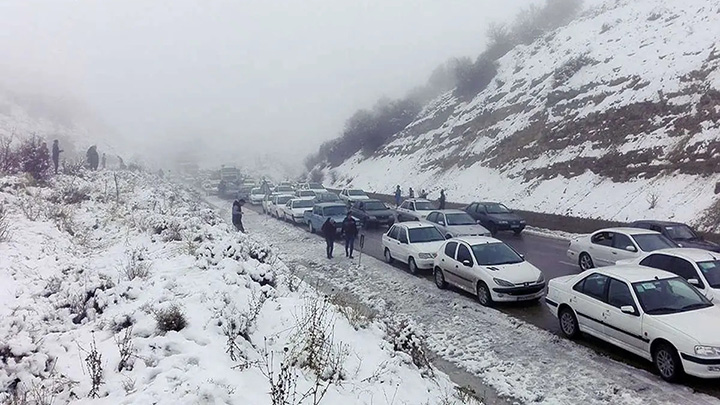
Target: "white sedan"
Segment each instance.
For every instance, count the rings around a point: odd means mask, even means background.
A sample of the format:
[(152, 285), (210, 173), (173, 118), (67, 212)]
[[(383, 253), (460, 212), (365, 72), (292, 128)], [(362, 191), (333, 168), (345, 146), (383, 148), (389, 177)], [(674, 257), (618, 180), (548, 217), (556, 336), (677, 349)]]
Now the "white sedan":
[(312, 199), (302, 198), (293, 198), (280, 208), (280, 219), (295, 223), (304, 223), (304, 215), (305, 211), (311, 210), (315, 203)]
[(658, 232), (636, 228), (610, 228), (600, 230), (588, 235), (582, 235), (571, 239), (566, 255), (573, 261), (579, 264), (580, 268), (584, 270), (596, 267), (615, 265), (618, 261), (638, 258), (650, 252), (661, 249), (678, 247), (677, 245)]
[(287, 202), (295, 197), (294, 195), (286, 194), (280, 194), (272, 197), (270, 202), (268, 204), (267, 210), (268, 214), (272, 216), (277, 218), (281, 218), (282, 211), (281, 210), (282, 208)]
[(569, 338), (577, 338), (581, 331), (606, 341), (653, 362), (662, 378), (668, 381), (677, 381), (684, 373), (703, 378), (720, 378), (720, 309), (683, 279), (669, 272), (635, 265), (620, 265), (598, 269), (587, 270), (580, 274), (555, 278), (549, 281), (546, 303), (551, 312), (558, 318), (562, 333)]
[(622, 264), (634, 264), (667, 271), (681, 277), (694, 286), (707, 297), (715, 302), (720, 302), (720, 254), (706, 250), (691, 248), (675, 248), (658, 250), (634, 260), (621, 261)]
[(261, 188), (252, 188), (249, 194), (249, 201), (251, 205), (258, 205), (262, 204), (265, 194)]
[(357, 189), (343, 189), (339, 194), (339, 198), (350, 205), (354, 202), (362, 200), (369, 200), (370, 198), (363, 190)]
[(445, 288), (447, 284), (451, 284), (463, 290), (476, 295), (480, 303), (485, 306), (491, 306), (494, 302), (505, 301), (537, 300), (543, 296), (545, 288), (545, 280), (541, 271), (527, 261), (513, 249), (501, 241), (490, 237), (464, 237), (450, 239), (443, 245), (434, 261), (434, 276), (436, 284), (440, 289)]
[(436, 207), (429, 201), (425, 199), (407, 199), (396, 210), (396, 216), (397, 222), (425, 220), (430, 213), (436, 210)]
[(443, 245), (445, 239), (442, 234), (431, 224), (415, 222), (411, 223), (395, 224), (389, 228), (388, 232), (382, 236), (382, 246), (386, 262), (391, 263), (395, 260), (408, 264), (409, 269), (412, 274), (416, 274), (419, 269), (433, 269), (433, 259), (435, 258), (439, 248)]

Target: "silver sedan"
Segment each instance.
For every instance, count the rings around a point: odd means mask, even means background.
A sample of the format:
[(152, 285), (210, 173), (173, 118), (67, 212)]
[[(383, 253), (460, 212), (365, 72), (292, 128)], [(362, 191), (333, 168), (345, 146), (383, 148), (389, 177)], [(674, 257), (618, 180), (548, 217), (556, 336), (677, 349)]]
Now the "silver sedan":
[(469, 236), (491, 236), (490, 231), (481, 225), (465, 212), (460, 210), (452, 209), (434, 211), (428, 214), (426, 221), (431, 223), (444, 234), (446, 238)]

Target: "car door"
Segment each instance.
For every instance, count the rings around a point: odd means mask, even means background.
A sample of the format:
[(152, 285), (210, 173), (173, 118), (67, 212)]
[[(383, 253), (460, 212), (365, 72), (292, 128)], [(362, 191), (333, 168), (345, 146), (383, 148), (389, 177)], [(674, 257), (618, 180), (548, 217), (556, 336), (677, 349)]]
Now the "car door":
[(613, 234), (613, 241), (609, 259), (611, 265), (615, 265), (618, 260), (632, 259), (638, 256), (638, 247), (629, 236), (622, 233), (617, 232)]
[(400, 222), (404, 221), (406, 217), (406, 213), (409, 202), (407, 201), (403, 201), (400, 206), (396, 208), (396, 214), (398, 222)]
[(573, 288), (573, 294), (569, 301), (570, 305), (576, 313), (578, 322), (582, 330), (598, 337), (604, 337), (603, 315), (605, 311), (604, 302), (606, 297), (609, 278), (603, 274), (597, 273), (592, 273), (576, 284)]
[(442, 252), (440, 252), (440, 258), (439, 265), (444, 272), (445, 280), (449, 283), (453, 285), (458, 285), (458, 281), (457, 277), (454, 272), (455, 266), (455, 260), (458, 243), (454, 241), (451, 241), (446, 243)]
[(487, 227), (489, 224), (490, 220), (488, 215), (486, 206), (483, 204), (477, 204), (476, 209), (476, 218), (480, 221), (483, 226)]
[(459, 243), (458, 248), (456, 253), (455, 274), (458, 279), (458, 286), (468, 292), (475, 293), (475, 281), (476, 277), (474, 274), (475, 261), (469, 247), (463, 243)]
[(588, 250), (593, 262), (597, 266), (606, 266), (614, 263), (611, 258), (613, 235), (611, 232), (597, 232), (591, 236)]
[(410, 247), (408, 237), (407, 228), (402, 225), (399, 229), (396, 252), (393, 257), (402, 262), (407, 263), (410, 255)]
[[(605, 335), (615, 344), (638, 354), (649, 352), (649, 340), (642, 336), (642, 320), (638, 308), (639, 308), (631, 292), (630, 286), (624, 282), (613, 278), (609, 278), (607, 297), (603, 314), (603, 320), (605, 324)], [(630, 314), (620, 311), (623, 306), (630, 306), (634, 308), (634, 313)]]
[(390, 251), (392, 256), (394, 249), (394, 245), (397, 240), (398, 231), (399, 225), (393, 225), (382, 237), (383, 246)]
[(436, 227), (445, 235), (448, 233), (447, 224), (447, 219), (444, 213), (438, 213), (440, 212), (436, 213), (436, 217), (434, 222), (436, 223)]

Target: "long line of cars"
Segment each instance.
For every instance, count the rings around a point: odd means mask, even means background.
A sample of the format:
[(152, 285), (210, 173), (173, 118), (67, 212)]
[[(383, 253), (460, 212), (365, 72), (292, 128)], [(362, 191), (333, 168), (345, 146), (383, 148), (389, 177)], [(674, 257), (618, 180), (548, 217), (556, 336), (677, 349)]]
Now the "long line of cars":
[(461, 209), (438, 210), (428, 199), (407, 199), (393, 210), (380, 200), (370, 198), (360, 190), (345, 189), (338, 195), (316, 186), (309, 194), (310, 185), (303, 185), (292, 195), (279, 188), (263, 200), (263, 210), (270, 215), (307, 226), (311, 233), (317, 231), (326, 218), (331, 217), (339, 221), (349, 211), (363, 227), (388, 226), (381, 240), (384, 259), (389, 263), (396, 261), (406, 263), (411, 274), (429, 269), (438, 288), (452, 285), (476, 296), (481, 304), (487, 306), (506, 301), (538, 301), (544, 298), (548, 308), (558, 319), (561, 332), (572, 340), (584, 332), (652, 361), (663, 380), (676, 381), (686, 374), (704, 378), (720, 378), (720, 309), (712, 303), (720, 294), (720, 246), (702, 239), (687, 225), (664, 221), (638, 221), (621, 228), (609, 228), (571, 238), (566, 255), (581, 268), (581, 274), (559, 277), (546, 281), (543, 273), (509, 245), (494, 237), (500, 230), (521, 234), (527, 222), (498, 202), (474, 202)]

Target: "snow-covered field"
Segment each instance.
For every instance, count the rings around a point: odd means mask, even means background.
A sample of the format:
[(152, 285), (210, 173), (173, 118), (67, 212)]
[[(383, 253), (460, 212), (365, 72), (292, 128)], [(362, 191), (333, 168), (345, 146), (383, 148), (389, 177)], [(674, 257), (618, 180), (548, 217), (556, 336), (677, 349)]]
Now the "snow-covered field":
[(278, 253), (255, 236), (237, 235), (199, 195), (150, 175), (127, 172), (99, 172), (77, 177), (56, 176), (51, 187), (35, 187), (25, 177), (0, 177), (0, 202), (7, 213), (3, 223), (10, 224), (10, 240), (0, 241), (0, 403), (21, 404), (103, 403), (108, 404), (451, 404), (470, 403), (468, 397), (441, 372), (422, 363), (421, 331), (411, 324), (389, 324), (335, 296), (325, 296), (295, 277)]
[(361, 262), (344, 258), (338, 245), (335, 259), (329, 260), (324, 257), (324, 240), (304, 230), (250, 211), (246, 216), (245, 225), (251, 234), (274, 247), (284, 262), (295, 269), (297, 274), (321, 285), (327, 290), (345, 291), (365, 302), (385, 317), (407, 317), (420, 325), (427, 335), (427, 344), (434, 353), (480, 379), (498, 393), (521, 403), (556, 404), (720, 404), (720, 400), (701, 394), (681, 385), (670, 385), (651, 373), (614, 361), (587, 348), (492, 309), (480, 306), (473, 298), (451, 290), (440, 290), (428, 279), (413, 276), (399, 268), (391, 266), (367, 256), (362, 256)]
[[(398, 184), (406, 193), (409, 187), (429, 190), (434, 199), (443, 187), (450, 201), (497, 200), (523, 210), (623, 221), (647, 218), (668, 219), (697, 224), (704, 211), (716, 203), (715, 186), (720, 176), (709, 167), (697, 174), (695, 166), (720, 157), (716, 145), (720, 138), (720, 109), (709, 101), (720, 89), (719, 0), (606, 0), (592, 12), (527, 46), (519, 46), (499, 60), (498, 74), (488, 88), (469, 101), (458, 100), (449, 93), (430, 103), (410, 125), (369, 158), (359, 153), (334, 169), (325, 171), (327, 182), (340, 189), (348, 184), (374, 192), (391, 193)], [(563, 81), (557, 81), (557, 73), (576, 60), (585, 60)], [(639, 170), (626, 181), (613, 180), (609, 174), (623, 171), (626, 167)], [(629, 110), (626, 122), (611, 122), (613, 111)], [(592, 159), (606, 156), (619, 156), (596, 166)], [(534, 170), (548, 170), (544, 178)], [(697, 111), (708, 101), (708, 111)], [(712, 225), (704, 224), (704, 230), (716, 230)], [(701, 123), (683, 127), (685, 121)], [(436, 119), (449, 111), (448, 119)], [(555, 140), (556, 132), (563, 132), (563, 137)]]

